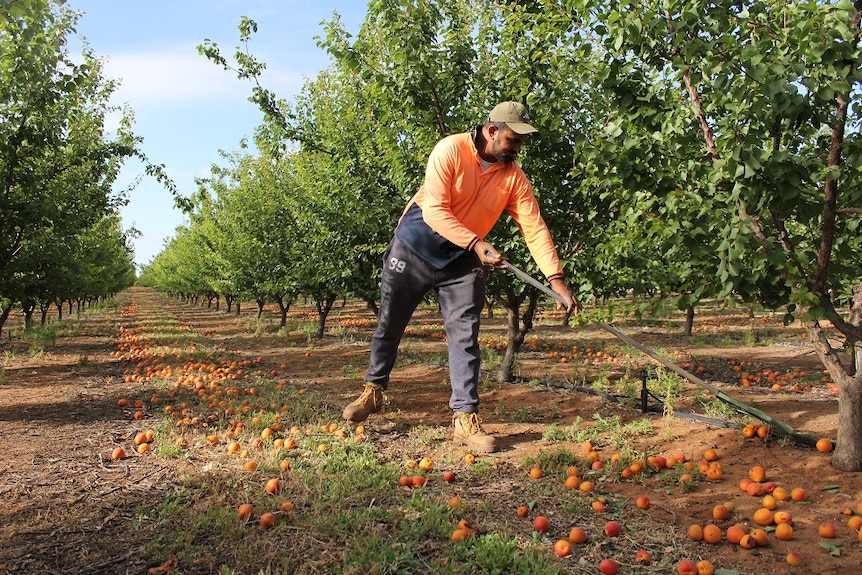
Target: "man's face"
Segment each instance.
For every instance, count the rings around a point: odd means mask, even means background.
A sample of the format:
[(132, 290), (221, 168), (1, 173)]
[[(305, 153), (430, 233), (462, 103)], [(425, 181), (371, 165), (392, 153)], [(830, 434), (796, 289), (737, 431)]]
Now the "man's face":
[(509, 163), (515, 161), (520, 150), (527, 138), (527, 135), (520, 135), (508, 128), (498, 129), (493, 126), (492, 131), (491, 151), (493, 156), (500, 162)]

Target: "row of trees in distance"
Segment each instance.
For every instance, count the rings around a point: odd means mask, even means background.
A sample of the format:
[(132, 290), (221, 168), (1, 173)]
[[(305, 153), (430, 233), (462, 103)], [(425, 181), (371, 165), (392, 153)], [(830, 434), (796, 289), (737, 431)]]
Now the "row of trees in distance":
[[(173, 189), (161, 166), (152, 166), (138, 149), (140, 141), (133, 133), (131, 110), (118, 110), (108, 102), (117, 84), (103, 76), (101, 61), (87, 47), (79, 57), (69, 53), (67, 40), (74, 33), (78, 15), (58, 0), (3, 0), (0, 4), (0, 331), (13, 309), (21, 309), (28, 326), (36, 309), (41, 310), (43, 323), (49, 307), (56, 306), (62, 315), (64, 305), (82, 304), (117, 292), (135, 283), (135, 272), (131, 242), (137, 231), (123, 230), (119, 210), (126, 202), (127, 190), (113, 190), (123, 160), (133, 155), (143, 160), (149, 173)], [(109, 129), (107, 121), (111, 113), (120, 116), (118, 128)]]

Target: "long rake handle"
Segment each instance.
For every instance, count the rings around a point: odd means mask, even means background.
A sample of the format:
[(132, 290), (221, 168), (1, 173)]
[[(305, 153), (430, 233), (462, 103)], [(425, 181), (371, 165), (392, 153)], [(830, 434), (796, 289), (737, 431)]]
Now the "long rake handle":
[[(721, 391), (678, 365), (620, 331), (612, 325), (603, 321), (597, 323), (604, 329), (625, 342), (640, 350), (652, 358), (686, 379), (718, 395)], [(569, 303), (559, 294), (546, 285), (504, 260), (501, 266), (511, 272), (524, 281), (535, 287), (547, 295), (555, 299), (565, 306)]]
[[(790, 425), (767, 414), (732, 397), (693, 374), (622, 332), (612, 325), (600, 320), (598, 324), (604, 329), (623, 341), (640, 350), (659, 363), (665, 366), (684, 378), (712, 392), (718, 399), (727, 403), (776, 427), (787, 436), (802, 443), (813, 444), (812, 438), (796, 433)], [(563, 305), (567, 305), (566, 299), (546, 285), (504, 260), (500, 266), (516, 275), (517, 277), (558, 301)]]

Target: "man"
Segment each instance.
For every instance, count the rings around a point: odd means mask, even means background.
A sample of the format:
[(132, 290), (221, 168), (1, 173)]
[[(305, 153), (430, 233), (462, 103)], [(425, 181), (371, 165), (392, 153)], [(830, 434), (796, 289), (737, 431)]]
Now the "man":
[(483, 241), (505, 209), (518, 224), (532, 255), (554, 290), (565, 298), (569, 313), (580, 307), (564, 282), (558, 255), (533, 193), (532, 185), (515, 160), (529, 134), (538, 132), (531, 124), (526, 108), (518, 102), (506, 101), (494, 107), (485, 123), (471, 131), (444, 137), (434, 148), (429, 157), (424, 183), (405, 208), (384, 257), (378, 323), (372, 339), (370, 360), (363, 394), (344, 409), (343, 418), (352, 423), (360, 422), (381, 409), (400, 341), (416, 307), (429, 290), (435, 290), (441, 307), (448, 340), (448, 355), (452, 391), (449, 404), (454, 413), (454, 439), (478, 452), (487, 453), (496, 450), (496, 439), (482, 429), (478, 414), (479, 403), (478, 390), (480, 355), (478, 336), (489, 266), (499, 266), (505, 259), (491, 244)]

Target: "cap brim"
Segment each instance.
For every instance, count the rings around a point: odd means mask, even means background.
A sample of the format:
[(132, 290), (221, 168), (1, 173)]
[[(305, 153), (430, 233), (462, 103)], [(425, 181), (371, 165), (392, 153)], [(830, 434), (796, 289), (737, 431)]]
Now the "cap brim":
[(509, 123), (507, 121), (506, 126), (507, 127), (516, 133), (520, 135), (525, 135), (534, 133), (538, 133), (538, 130), (531, 125), (527, 123), (519, 122), (515, 122)]

